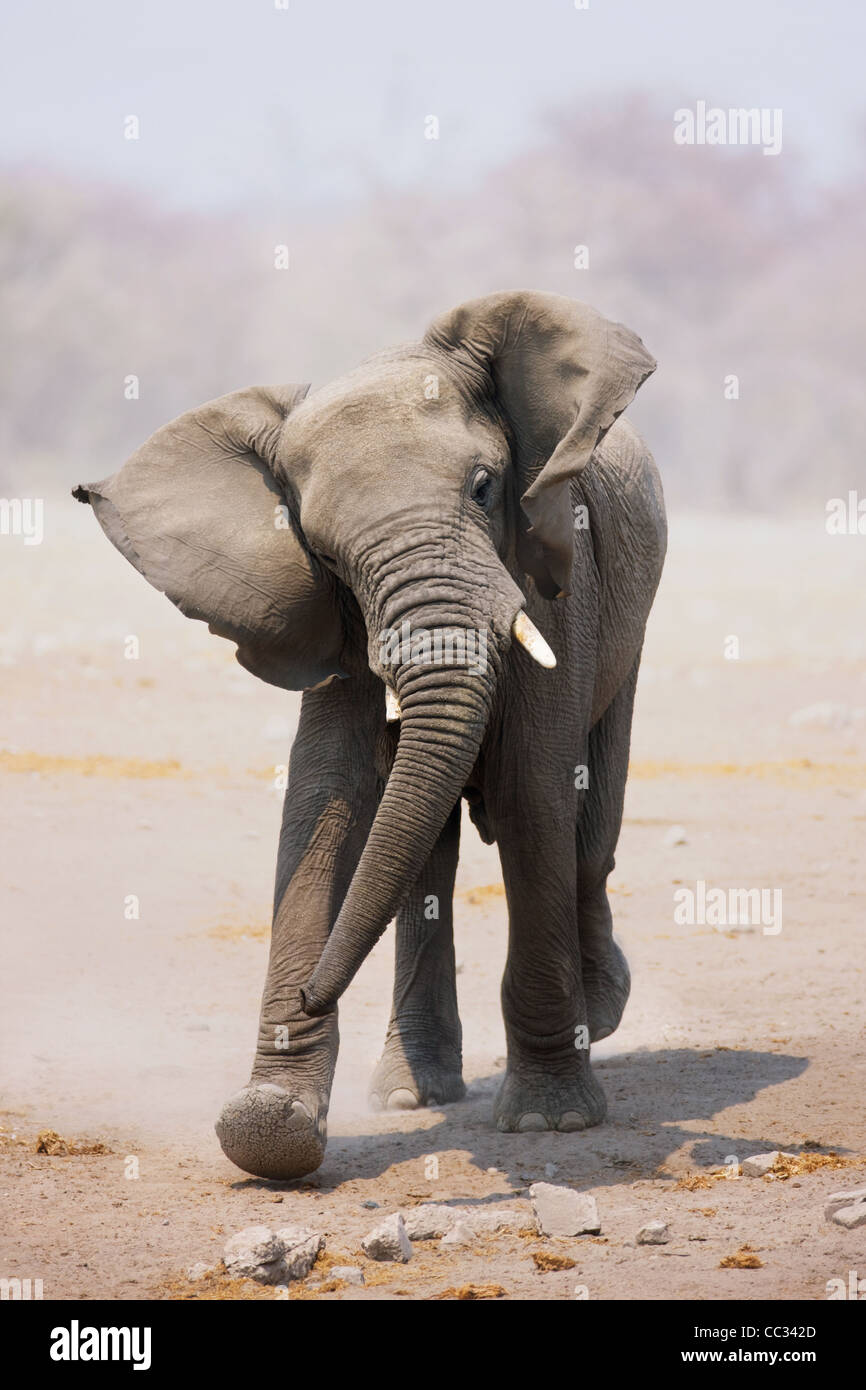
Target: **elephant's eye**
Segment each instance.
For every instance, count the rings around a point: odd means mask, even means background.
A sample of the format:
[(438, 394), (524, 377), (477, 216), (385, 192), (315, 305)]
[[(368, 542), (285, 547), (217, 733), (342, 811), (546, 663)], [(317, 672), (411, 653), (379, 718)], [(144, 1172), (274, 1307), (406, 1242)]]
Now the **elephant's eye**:
[(493, 483), (493, 479), (486, 469), (480, 468), (475, 473), (472, 479), (470, 493), (472, 500), (485, 509), (490, 502)]

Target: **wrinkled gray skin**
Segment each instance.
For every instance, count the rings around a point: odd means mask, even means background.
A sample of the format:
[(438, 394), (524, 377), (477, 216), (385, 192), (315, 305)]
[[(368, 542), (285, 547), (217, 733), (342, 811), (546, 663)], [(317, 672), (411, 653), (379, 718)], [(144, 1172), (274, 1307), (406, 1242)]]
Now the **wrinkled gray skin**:
[[(392, 917), (397, 914), (396, 976), (391, 1020), (370, 1093), (379, 1105), (404, 1109), (460, 1099), (464, 1094), (451, 922), (462, 796), (485, 841), (498, 843), (508, 901), (510, 950), (501, 992), (509, 1059), (494, 1113), (499, 1130), (579, 1130), (603, 1120), (606, 1101), (576, 1029), (600, 1040), (617, 1028), (629, 991), (629, 968), (614, 941), (606, 890), (621, 822), (634, 690), (646, 620), (660, 575), (666, 537), (661, 485), (651, 456), (635, 430), (618, 417), (655, 364), (636, 336), (577, 302), (544, 293), (509, 292), (470, 302), (436, 320), (420, 343), (384, 353), (324, 389), (252, 388), (207, 404), (158, 431), (113, 478), (76, 490), (127, 559), (186, 612), (237, 643), (240, 662), (268, 682), (305, 692), (291, 762), (278, 857), (272, 942), (251, 1083), (225, 1104), (216, 1129), (225, 1154), (249, 1173), (282, 1180), (310, 1172), (323, 1161), (329, 1096), (338, 1047), (337, 1000)], [(380, 635), (407, 620), (417, 629), (457, 628), (487, 634), (486, 671), (458, 665), (383, 664)], [(523, 608), (555, 652), (556, 669), (543, 669), (510, 634)], [(401, 722), (385, 723), (385, 682), (400, 697)], [(577, 766), (588, 766), (588, 788), (575, 789)]]

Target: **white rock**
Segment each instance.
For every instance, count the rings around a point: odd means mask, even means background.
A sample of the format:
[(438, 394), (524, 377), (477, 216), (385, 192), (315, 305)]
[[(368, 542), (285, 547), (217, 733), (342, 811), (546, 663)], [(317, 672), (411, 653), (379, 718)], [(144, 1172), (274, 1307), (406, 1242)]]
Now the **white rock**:
[(276, 1282), (288, 1282), (292, 1280), (305, 1278), (312, 1268), (325, 1243), (322, 1235), (302, 1227), (283, 1227), (274, 1232), (282, 1247), (281, 1278)]
[(825, 1209), (825, 1214), (829, 1220), (833, 1210), (855, 1204), (866, 1199), (866, 1186), (862, 1188), (844, 1192), (839, 1192), (829, 1195)]
[(852, 1229), (866, 1225), (866, 1201), (861, 1201), (852, 1205), (835, 1210), (831, 1219), (836, 1224), (848, 1229)]
[(264, 1283), (280, 1283), (280, 1270), (283, 1248), (281, 1243), (270, 1228), (260, 1225), (245, 1228), (230, 1238), (225, 1245), (223, 1257), (227, 1272), (233, 1277), (254, 1279)]
[(646, 1223), (637, 1233), (637, 1244), (646, 1245), (660, 1245), (668, 1243), (670, 1239), (670, 1229), (667, 1222), (657, 1219)]
[(284, 1227), (275, 1232), (264, 1226), (253, 1226), (236, 1233), (226, 1244), (223, 1257), (227, 1272), (233, 1277), (253, 1279), (264, 1284), (279, 1284), (306, 1277), (324, 1244), (322, 1236), (306, 1228), (298, 1227)]
[(442, 1204), (424, 1204), (400, 1213), (404, 1220), (407, 1234), (412, 1241), (446, 1238), (458, 1224), (464, 1225), (473, 1236), (489, 1235), (501, 1230), (514, 1232), (535, 1227), (535, 1217), (531, 1212), (493, 1206), (480, 1208), (452, 1207)]
[(537, 1225), (535, 1216), (532, 1212), (492, 1207), (468, 1212), (465, 1222), (476, 1235), (487, 1235), (502, 1231), (515, 1232), (528, 1229), (535, 1229)]
[(743, 1176), (750, 1177), (762, 1177), (771, 1170), (780, 1157), (791, 1158), (796, 1156), (782, 1151), (772, 1151), (764, 1154), (754, 1155), (744, 1160), (741, 1166)]
[(411, 1241), (437, 1239), (446, 1235), (458, 1221), (465, 1218), (467, 1214), (465, 1209), (450, 1207), (444, 1204), (426, 1203), (399, 1213), (403, 1219), (407, 1235)]
[(825, 1219), (852, 1230), (866, 1221), (866, 1187), (845, 1192), (838, 1192), (829, 1196), (825, 1209)]
[(530, 1195), (539, 1230), (548, 1236), (571, 1236), (586, 1233), (596, 1234), (602, 1230), (596, 1200), (591, 1194), (579, 1193), (569, 1188), (543, 1183), (535, 1183), (530, 1188)]
[(403, 1218), (399, 1213), (395, 1213), (370, 1232), (361, 1242), (363, 1251), (369, 1258), (380, 1261), (408, 1262), (412, 1255), (412, 1247)]
[(209, 1275), (212, 1268), (202, 1261), (198, 1261), (187, 1269), (187, 1278), (193, 1282), (197, 1281)]
[(332, 1279), (337, 1279), (349, 1284), (358, 1285), (363, 1285), (365, 1282), (363, 1272), (359, 1267), (347, 1266), (333, 1266), (328, 1272), (328, 1277)]
[(682, 825), (677, 824), (670, 827), (665, 834), (662, 841), (663, 847), (667, 848), (671, 848), (688, 843), (687, 837), (685, 829)]
[(442, 1247), (450, 1248), (470, 1245), (473, 1241), (477, 1239), (478, 1233), (467, 1221), (459, 1221), (445, 1234), (440, 1243)]

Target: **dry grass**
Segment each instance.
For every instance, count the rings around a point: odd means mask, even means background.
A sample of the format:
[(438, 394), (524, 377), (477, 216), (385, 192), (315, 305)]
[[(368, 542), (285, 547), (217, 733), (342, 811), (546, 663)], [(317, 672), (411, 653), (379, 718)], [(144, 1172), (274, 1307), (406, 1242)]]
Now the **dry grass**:
[(429, 1297), (431, 1301), (450, 1300), (473, 1301), (495, 1299), (505, 1296), (507, 1292), (501, 1285), (493, 1283), (489, 1284), (470, 1284), (458, 1286), (451, 1286)]
[(866, 787), (866, 765), (854, 763), (816, 763), (808, 759), (789, 759), (738, 764), (722, 762), (694, 763), (677, 760), (635, 760), (629, 764), (629, 779), (650, 780), (666, 777), (693, 778), (748, 778), (774, 782), (795, 787), (833, 786)]
[[(792, 1177), (804, 1175), (823, 1169), (837, 1169), (866, 1167), (866, 1156), (842, 1156), (832, 1151), (826, 1154), (804, 1151), (799, 1154), (787, 1156), (782, 1154), (764, 1177), (764, 1181), (785, 1180)], [(718, 1182), (742, 1177), (742, 1168), (738, 1166), (737, 1175), (732, 1174), (728, 1166), (711, 1170), (707, 1173), (688, 1173), (677, 1180), (673, 1190), (699, 1191), (711, 1188)], [(670, 1176), (659, 1172), (658, 1177)]]
[[(712, 1170), (708, 1173), (689, 1173), (678, 1179), (674, 1185), (674, 1190), (683, 1190), (692, 1192), (711, 1188), (718, 1182), (724, 1180), (730, 1180), (732, 1176), (727, 1168)], [(670, 1176), (660, 1172), (659, 1177)]]
[[(815, 762), (809, 759), (768, 760), (742, 764), (725, 762), (695, 763), (675, 759), (659, 760), (642, 759), (629, 764), (629, 777), (636, 780), (653, 780), (667, 777), (692, 778), (750, 778), (804, 788), (816, 786), (866, 788), (866, 764)], [(122, 779), (186, 779), (226, 775), (224, 768), (185, 768), (175, 759), (153, 760), (96, 754), (84, 756), (58, 756), (27, 751), (14, 753), (0, 750), (0, 771), (27, 773), (54, 773)], [(504, 897), (504, 886), (500, 883), (466, 889), (457, 895), (473, 905), (483, 905), (488, 899)], [(248, 774), (259, 779), (273, 779), (275, 769), (269, 768), (248, 768)]]
[(235, 943), (249, 940), (256, 941), (268, 940), (271, 933), (270, 923), (219, 923), (202, 934), (209, 938), (224, 942)]
[(250, 1280), (230, 1278), (221, 1270), (213, 1270), (199, 1280), (191, 1281), (184, 1276), (173, 1276), (164, 1280), (153, 1289), (152, 1297), (157, 1300), (194, 1301), (229, 1301), (272, 1300), (284, 1296), (272, 1287), (262, 1285)]
[(532, 1253), (532, 1258), (539, 1272), (546, 1272), (576, 1268), (576, 1262), (569, 1257), (552, 1252), (543, 1251)]
[[(841, 1169), (866, 1167), (866, 1156), (842, 1156), (833, 1151), (825, 1154), (804, 1151), (795, 1155), (781, 1154), (767, 1174), (763, 1175), (765, 1181), (785, 1180), (825, 1169)], [(707, 1173), (689, 1173), (678, 1179), (673, 1190), (699, 1191), (711, 1188), (718, 1182), (742, 1177), (742, 1168), (738, 1166), (737, 1175), (732, 1174), (728, 1167), (711, 1170)], [(665, 1173), (658, 1173), (658, 1177), (666, 1177)]]
[(866, 1166), (866, 1156), (841, 1156), (833, 1151), (825, 1154), (810, 1152), (802, 1152), (798, 1155), (788, 1156), (782, 1153), (766, 1176), (765, 1180), (786, 1179), (807, 1174), (824, 1169), (840, 1169)]
[(505, 894), (504, 884), (500, 882), (491, 884), (475, 886), (461, 891), (454, 896), (473, 906), (483, 906), (492, 900), (499, 900), (504, 898)]
[(53, 1130), (44, 1130), (38, 1134), (35, 1147), (35, 1153), (53, 1156), (88, 1155), (109, 1154), (113, 1151), (109, 1147), (100, 1141), (89, 1143), (66, 1139)]
[(45, 755), (33, 752), (12, 753), (7, 751), (0, 751), (0, 771), (27, 773), (39, 772), (44, 774), (59, 773), (95, 777), (142, 779), (190, 778), (196, 774), (185, 768), (176, 760), (150, 760), (134, 758), (123, 758), (97, 754), (80, 757)]
[(744, 1243), (734, 1254), (723, 1257), (719, 1264), (719, 1268), (754, 1269), (764, 1267), (763, 1262), (750, 1246)]

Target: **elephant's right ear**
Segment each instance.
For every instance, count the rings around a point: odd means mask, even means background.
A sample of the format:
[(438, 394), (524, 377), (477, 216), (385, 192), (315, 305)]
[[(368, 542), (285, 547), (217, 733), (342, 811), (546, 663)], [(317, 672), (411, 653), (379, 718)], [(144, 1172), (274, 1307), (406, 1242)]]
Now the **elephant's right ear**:
[(321, 573), (298, 538), (283, 493), (272, 472), (284, 419), (307, 395), (307, 385), (244, 389), (201, 406), (161, 428), (107, 481), (76, 487), (73, 496), (91, 504), (106, 535), (143, 576), (172, 600), (185, 615), (207, 622), (211, 631), (238, 643), (237, 659), (244, 667), (271, 684), (297, 691), (344, 673), (339, 665), (344, 636), (332, 582)]

